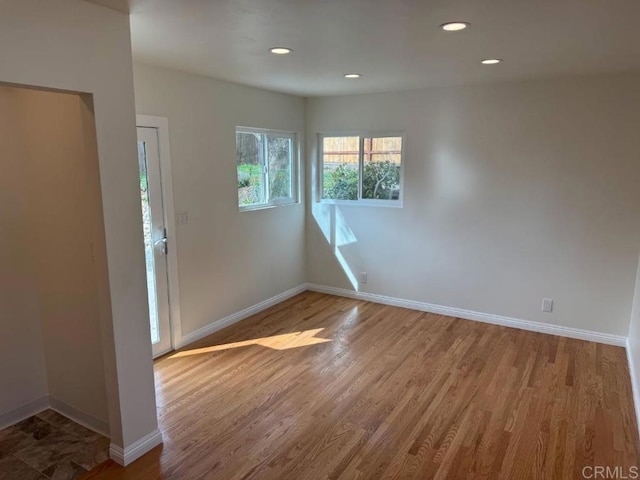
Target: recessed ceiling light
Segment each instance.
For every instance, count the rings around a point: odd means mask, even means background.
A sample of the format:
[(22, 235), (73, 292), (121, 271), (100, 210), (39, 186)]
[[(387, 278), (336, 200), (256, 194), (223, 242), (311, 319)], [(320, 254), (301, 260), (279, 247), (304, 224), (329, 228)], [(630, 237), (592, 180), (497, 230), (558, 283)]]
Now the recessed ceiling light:
[(275, 47), (270, 49), (270, 52), (277, 55), (284, 55), (288, 54), (292, 52), (292, 49), (284, 47)]
[(362, 76), (361, 74), (353, 73), (348, 73), (350, 74), (345, 74), (344, 77), (350, 79), (360, 78)]
[(443, 30), (448, 31), (460, 31), (465, 29), (471, 25), (467, 22), (448, 22), (441, 25), (440, 26)]
[(501, 59), (485, 59), (480, 63), (487, 65), (492, 65), (500, 63), (504, 60)]

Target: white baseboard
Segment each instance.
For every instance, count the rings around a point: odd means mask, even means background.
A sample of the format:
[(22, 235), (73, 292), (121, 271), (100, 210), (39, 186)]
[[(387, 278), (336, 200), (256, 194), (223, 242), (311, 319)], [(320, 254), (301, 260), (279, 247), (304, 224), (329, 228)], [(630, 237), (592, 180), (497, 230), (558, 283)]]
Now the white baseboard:
[(109, 438), (109, 427), (107, 423), (81, 411), (58, 399), (52, 396), (44, 396), (34, 401), (26, 404), (0, 416), (0, 429), (2, 429), (38, 414), (48, 409), (53, 410), (75, 422), (99, 434)]
[(350, 290), (320, 285), (308, 283), (306, 288), (312, 291), (362, 300), (382, 304), (400, 307), (470, 320), (542, 333), (624, 347), (627, 345), (627, 337), (573, 328), (547, 324), (497, 315), (450, 307), (403, 299), (370, 293), (358, 292)]
[(49, 408), (85, 427), (108, 438), (110, 437), (109, 430), (109, 426), (107, 422), (98, 419), (93, 416), (79, 410), (53, 396), (49, 396)]
[(23, 405), (4, 414), (0, 415), (0, 430), (17, 423), (41, 412), (49, 408), (50, 407), (48, 395)]
[(181, 348), (205, 337), (215, 332), (231, 325), (262, 311), (283, 301), (301, 293), (307, 290), (307, 284), (302, 284), (245, 309), (218, 320), (206, 326), (188, 334), (182, 336), (181, 340), (175, 348)]
[(126, 448), (111, 443), (109, 451), (111, 459), (122, 466), (126, 466), (130, 464), (152, 449), (159, 445), (163, 442), (162, 435), (160, 431), (157, 429), (143, 437)]
[[(72, 420), (108, 438), (108, 424), (65, 403), (54, 397), (45, 396), (33, 401), (0, 416), (0, 430), (46, 410), (51, 409)], [(110, 455), (113, 460), (124, 466), (129, 464), (153, 448), (162, 443), (162, 437), (160, 431), (156, 430), (147, 435), (125, 449), (112, 443), (110, 447)]]
[(632, 349), (629, 340), (627, 340), (626, 349), (632, 390), (634, 405), (635, 412), (637, 423), (637, 427), (640, 434), (640, 423), (637, 421), (640, 420), (640, 387), (639, 380), (635, 366)]
[(221, 329), (231, 325), (307, 290), (328, 294), (421, 311), (525, 330), (612, 345), (627, 347), (627, 337), (569, 327), (554, 325), (491, 314), (394, 297), (308, 283), (293, 288), (250, 307), (218, 320), (200, 329), (183, 336), (177, 348), (181, 348), (205, 337)]

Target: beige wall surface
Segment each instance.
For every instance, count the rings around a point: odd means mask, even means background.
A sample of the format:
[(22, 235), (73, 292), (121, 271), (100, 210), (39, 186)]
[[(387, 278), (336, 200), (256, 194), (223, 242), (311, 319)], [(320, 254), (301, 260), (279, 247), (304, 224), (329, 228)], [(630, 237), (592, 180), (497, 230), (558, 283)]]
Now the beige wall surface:
[(18, 96), (20, 108), (18, 120), (22, 128), (26, 154), (23, 160), (29, 173), (25, 187), (30, 194), (25, 219), (28, 223), (28, 236), (24, 240), (29, 247), (30, 257), (35, 273), (47, 371), (49, 395), (107, 425), (108, 417), (101, 329), (99, 315), (98, 282), (107, 282), (108, 278), (98, 278), (94, 263), (105, 261), (106, 253), (101, 247), (104, 229), (94, 229), (97, 220), (102, 221), (97, 166), (97, 152), (86, 149), (85, 133), (96, 135), (83, 125), (83, 109), (87, 108), (80, 96), (25, 89), (10, 89)]
[(188, 213), (188, 224), (177, 226), (178, 257), (182, 336), (186, 335), (228, 315), (253, 305), (305, 282), (304, 235), (304, 210), (302, 204), (291, 205), (254, 211), (238, 211), (235, 127), (241, 126), (297, 132), (299, 141), (303, 141), (304, 123), (304, 99), (155, 67), (136, 64), (134, 70), (137, 113), (167, 117), (169, 125), (175, 211)]
[(120, 447), (127, 447), (157, 429), (144, 263), (144, 258), (136, 155), (135, 118), (129, 19), (127, 15), (79, 0), (59, 0), (47, 2), (35, 0), (4, 0), (0, 5), (0, 82), (85, 92), (93, 95), (108, 267), (109, 294), (100, 291), (100, 311), (110, 428), (113, 444)]
[(14, 89), (0, 88), (0, 306), (0, 416), (45, 397), (48, 392), (35, 267), (32, 260), (30, 247), (24, 242), (29, 236), (28, 210), (29, 206), (29, 166), (25, 159), (25, 132), (16, 120), (20, 114), (19, 99)]
[[(310, 202), (307, 220), (307, 249), (308, 281), (324, 285), (351, 288), (345, 269), (355, 273), (368, 272), (368, 283), (361, 286), (362, 291), (569, 327), (627, 336), (640, 240), (640, 75), (606, 75), (555, 80), (434, 89), (410, 92), (308, 99), (307, 106), (308, 187), (315, 169), (318, 133), (363, 130), (371, 132), (405, 132), (404, 208), (342, 206), (333, 207)], [(541, 313), (542, 297), (554, 299), (554, 313)], [(337, 246), (328, 231), (332, 221), (337, 225)]]
[[(48, 395), (106, 426), (108, 415), (100, 321), (98, 311), (98, 281), (108, 281), (97, 276), (95, 263), (106, 259), (100, 236), (104, 236), (101, 213), (96, 151), (86, 151), (85, 130), (95, 137), (95, 131), (85, 128), (83, 110), (89, 110), (79, 95), (10, 87), (0, 87), (2, 134), (2, 180), (5, 199), (2, 203), (3, 225), (7, 231), (0, 240), (3, 253), (8, 257), (2, 277), (4, 299), (2, 327), (8, 330), (1, 338), (3, 355), (12, 358), (3, 363), (0, 382), (8, 384), (2, 390), (8, 393), (1, 414)], [(14, 397), (45, 374), (46, 386), (18, 401)], [(30, 326), (27, 338), (19, 334), (26, 326)], [(29, 338), (39, 352), (23, 343)], [(27, 304), (18, 300), (30, 298)]]

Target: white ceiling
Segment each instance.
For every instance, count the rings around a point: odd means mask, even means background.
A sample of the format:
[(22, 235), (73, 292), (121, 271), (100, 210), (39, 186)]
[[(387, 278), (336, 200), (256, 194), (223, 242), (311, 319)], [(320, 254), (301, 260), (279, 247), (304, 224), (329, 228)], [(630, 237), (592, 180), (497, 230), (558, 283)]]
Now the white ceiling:
[[(617, 71), (640, 70), (640, 0), (90, 0), (123, 10), (130, 4), (134, 56), (136, 60), (241, 83), (304, 96), (313, 96), (413, 89), (423, 87)], [(471, 21), (471, 27), (459, 33), (443, 32), (438, 25), (452, 20)], [(295, 53), (285, 56), (275, 56), (267, 51), (272, 46), (289, 46)], [(495, 66), (482, 66), (479, 61), (489, 57), (503, 58), (505, 63)], [(349, 72), (363, 73), (361, 80), (347, 80), (342, 75)]]

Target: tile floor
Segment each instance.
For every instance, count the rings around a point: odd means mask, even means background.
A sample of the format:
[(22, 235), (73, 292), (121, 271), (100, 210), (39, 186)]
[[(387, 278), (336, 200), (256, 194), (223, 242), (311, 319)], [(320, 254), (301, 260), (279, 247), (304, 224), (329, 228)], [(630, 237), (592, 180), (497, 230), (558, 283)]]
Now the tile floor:
[(51, 410), (47, 410), (16, 424), (0, 431), (0, 480), (75, 480), (107, 459), (109, 443), (108, 439), (82, 426)]

